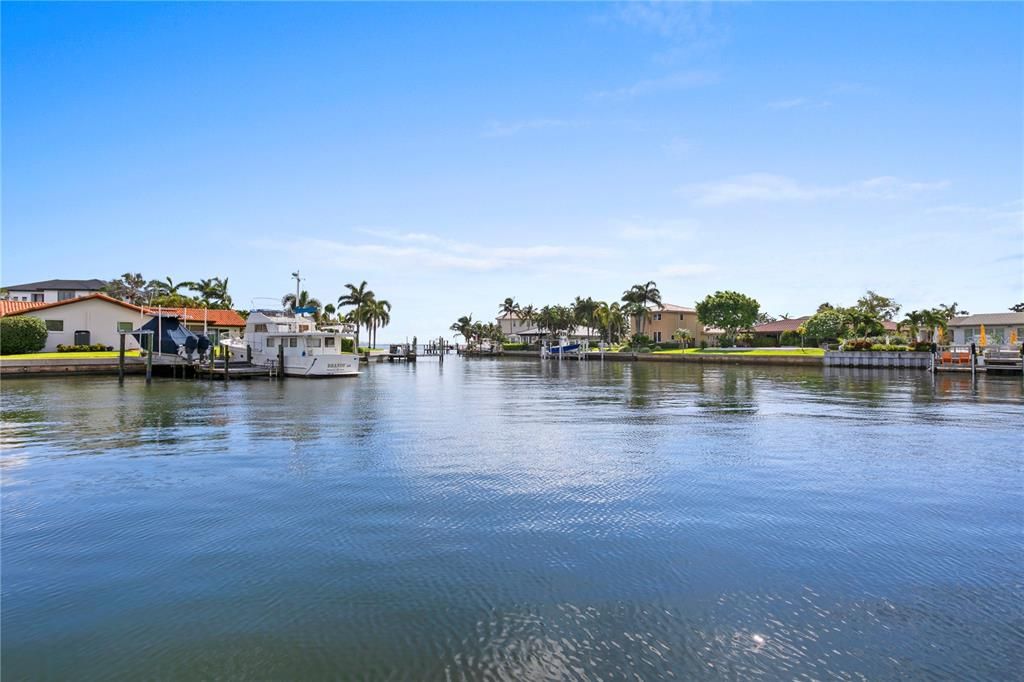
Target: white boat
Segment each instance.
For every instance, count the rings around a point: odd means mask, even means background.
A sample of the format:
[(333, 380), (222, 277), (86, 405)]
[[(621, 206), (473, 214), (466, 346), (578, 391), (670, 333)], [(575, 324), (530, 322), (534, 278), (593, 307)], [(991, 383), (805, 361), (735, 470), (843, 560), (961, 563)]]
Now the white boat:
[(228, 349), (233, 361), (247, 361), (251, 352), (251, 364), (259, 366), (276, 367), (282, 347), (284, 360), (283, 373), (288, 376), (315, 377), (350, 376), (359, 375), (359, 355), (354, 352), (343, 352), (343, 340), (351, 338), (354, 349), (354, 328), (341, 325), (318, 330), (313, 319), (287, 312), (261, 311), (250, 312), (242, 339), (236, 337), (220, 340), (221, 345)]

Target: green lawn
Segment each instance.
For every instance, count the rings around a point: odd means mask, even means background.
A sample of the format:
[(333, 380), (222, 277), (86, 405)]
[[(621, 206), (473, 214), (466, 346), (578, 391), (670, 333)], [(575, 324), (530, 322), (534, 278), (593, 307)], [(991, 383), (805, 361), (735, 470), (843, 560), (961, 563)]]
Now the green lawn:
[(723, 349), (714, 349), (710, 348), (703, 350), (697, 348), (655, 351), (654, 354), (708, 354), (750, 356), (790, 356), (823, 357), (825, 351), (819, 348), (793, 349), (745, 349), (741, 350)]
[[(116, 358), (120, 355), (118, 351), (100, 351), (96, 352), (61, 352), (35, 353), (0, 356), (0, 361), (46, 359), (89, 359)], [(137, 350), (126, 350), (125, 357), (139, 357), (141, 353)]]

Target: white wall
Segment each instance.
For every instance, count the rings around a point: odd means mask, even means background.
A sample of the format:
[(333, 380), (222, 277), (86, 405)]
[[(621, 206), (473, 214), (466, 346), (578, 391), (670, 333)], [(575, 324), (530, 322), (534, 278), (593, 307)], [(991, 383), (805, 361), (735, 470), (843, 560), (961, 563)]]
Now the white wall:
[[(47, 309), (26, 312), (22, 314), (44, 320), (63, 320), (63, 331), (49, 331), (44, 352), (55, 352), (58, 344), (72, 345), (75, 341), (75, 331), (87, 329), (90, 333), (90, 343), (111, 346), (117, 351), (120, 343), (117, 327), (117, 322), (129, 322), (135, 330), (153, 317), (143, 316), (138, 312), (101, 299), (90, 299), (78, 302)], [(134, 337), (129, 335), (126, 339), (126, 349), (138, 349), (139, 345)]]
[[(52, 302), (58, 302), (59, 298), (59, 291), (54, 289), (50, 289), (40, 292), (35, 290), (29, 291), (9, 290), (9, 300), (29, 301), (33, 301), (33, 295), (43, 293), (43, 302), (49, 303)], [(76, 290), (73, 297), (77, 297), (89, 295), (97, 292), (94, 291), (84, 291)]]

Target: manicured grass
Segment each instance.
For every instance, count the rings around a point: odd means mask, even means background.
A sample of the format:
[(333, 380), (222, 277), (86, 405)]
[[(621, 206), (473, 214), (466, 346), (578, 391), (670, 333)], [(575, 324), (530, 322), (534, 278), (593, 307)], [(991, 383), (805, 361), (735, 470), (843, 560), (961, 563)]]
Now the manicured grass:
[(819, 348), (791, 349), (744, 349), (740, 350), (728, 349), (716, 349), (710, 348), (703, 350), (699, 348), (654, 351), (655, 354), (707, 354), (749, 356), (790, 356), (823, 357), (825, 351)]
[[(118, 351), (100, 351), (96, 352), (61, 352), (35, 353), (0, 356), (0, 361), (44, 359), (91, 359), (116, 358), (120, 355)], [(126, 350), (125, 357), (139, 357), (141, 353), (137, 350)]]

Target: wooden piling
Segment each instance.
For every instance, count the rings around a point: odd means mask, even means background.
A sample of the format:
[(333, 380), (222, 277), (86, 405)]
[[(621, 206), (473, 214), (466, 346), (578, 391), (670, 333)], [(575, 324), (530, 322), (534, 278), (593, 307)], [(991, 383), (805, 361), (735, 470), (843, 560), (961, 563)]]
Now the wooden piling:
[(246, 344), (246, 360), (247, 364), (251, 364), (252, 362), (252, 348), (250, 344)]
[(278, 378), (283, 380), (285, 376), (284, 369), (284, 359), (285, 355), (283, 341), (285, 339), (278, 339), (283, 343), (279, 343), (278, 348)]
[(122, 331), (120, 335), (119, 360), (118, 380), (119, 384), (123, 384), (125, 373), (125, 356), (126, 340), (125, 335)]
[(146, 373), (146, 383), (150, 384), (152, 380), (152, 371), (153, 349), (153, 333), (147, 335), (147, 350)]

